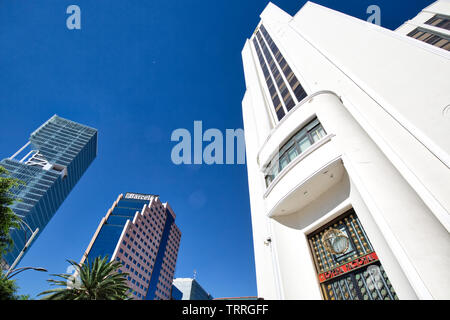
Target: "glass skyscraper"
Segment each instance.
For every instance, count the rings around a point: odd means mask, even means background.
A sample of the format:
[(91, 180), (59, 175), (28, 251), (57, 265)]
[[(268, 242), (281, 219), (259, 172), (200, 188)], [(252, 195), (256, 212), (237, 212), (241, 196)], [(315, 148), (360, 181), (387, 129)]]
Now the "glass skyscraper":
[(173, 282), (173, 300), (213, 300), (213, 297), (207, 292), (205, 290), (195, 279), (191, 278), (176, 278)]
[[(39, 234), (43, 230), (78, 181), (97, 155), (97, 130), (55, 115), (47, 121), (31, 134), (28, 142), (12, 156), (1, 161), (0, 165), (9, 171), (10, 176), (24, 182), (11, 190), (17, 200), (10, 208), (33, 230), (39, 227)], [(12, 250), (3, 257), (3, 263), (11, 265), (23, 249), (30, 234), (23, 229), (12, 229), (11, 234), (14, 244)]]
[(95, 258), (107, 256), (112, 260), (120, 261), (123, 266), (119, 269), (120, 273), (128, 273), (127, 282), (130, 289), (129, 294), (136, 300), (170, 300), (172, 287), (181, 235), (180, 231), (175, 223), (175, 214), (168, 203), (162, 203), (157, 195), (126, 193), (124, 197), (121, 193), (100, 223), (80, 262), (84, 263), (87, 259), (91, 264)]

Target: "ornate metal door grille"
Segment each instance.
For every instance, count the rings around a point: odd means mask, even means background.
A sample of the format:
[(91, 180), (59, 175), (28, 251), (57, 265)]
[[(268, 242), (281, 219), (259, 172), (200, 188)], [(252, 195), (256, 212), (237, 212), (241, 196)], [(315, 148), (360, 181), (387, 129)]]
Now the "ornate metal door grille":
[[(315, 264), (323, 295), (326, 300), (398, 300), (396, 293), (385, 272), (360, 222), (353, 209), (351, 209), (342, 216), (316, 231), (308, 236), (310, 247), (313, 254)], [(332, 229), (347, 242), (343, 252), (337, 253), (326, 248), (323, 237), (325, 232)]]

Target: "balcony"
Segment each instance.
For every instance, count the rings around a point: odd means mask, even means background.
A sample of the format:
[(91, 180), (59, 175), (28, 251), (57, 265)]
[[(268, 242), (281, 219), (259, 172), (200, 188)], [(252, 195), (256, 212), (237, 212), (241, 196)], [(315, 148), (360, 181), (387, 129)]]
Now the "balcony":
[[(258, 153), (258, 161), (261, 171), (265, 176), (267, 188), (263, 196), (266, 204), (266, 214), (271, 217), (290, 214), (303, 208), (340, 181), (345, 171), (342, 164), (341, 155), (334, 139), (335, 134), (327, 131), (317, 119), (316, 112), (331, 100), (340, 99), (332, 92), (319, 92), (304, 99), (301, 104), (292, 110), (274, 129)], [(304, 140), (306, 136), (310, 136), (305, 148)], [(312, 99), (318, 95), (325, 98)]]

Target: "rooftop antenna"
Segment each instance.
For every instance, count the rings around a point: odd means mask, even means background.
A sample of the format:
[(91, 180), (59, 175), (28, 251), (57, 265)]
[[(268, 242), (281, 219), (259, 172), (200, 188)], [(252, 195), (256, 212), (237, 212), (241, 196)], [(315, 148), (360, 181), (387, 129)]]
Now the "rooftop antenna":
[(194, 269), (193, 275), (193, 279), (196, 279), (197, 273), (198, 272)]

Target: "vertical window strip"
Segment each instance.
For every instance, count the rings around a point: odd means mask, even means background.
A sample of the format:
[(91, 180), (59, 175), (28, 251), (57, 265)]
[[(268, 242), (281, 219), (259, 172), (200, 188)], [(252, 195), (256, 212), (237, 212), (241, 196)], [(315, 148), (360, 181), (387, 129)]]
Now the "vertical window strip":
[[(288, 81), (283, 75), (284, 71), (273, 58), (277, 59), (276, 58), (273, 52), (270, 47), (270, 43), (267, 41), (267, 37), (263, 37), (258, 33), (258, 39), (260, 43), (263, 48), (263, 51), (269, 64), (271, 65), (271, 69), (275, 78), (277, 79), (277, 85), (282, 97), (287, 111), (289, 111), (295, 106), (298, 101), (294, 100), (293, 95), (292, 89), (287, 85)], [(262, 30), (264, 36), (263, 29)]]
[[(297, 100), (295, 104), (302, 100), (307, 96), (306, 92), (295, 75), (292, 70), (283, 56), (281, 52), (263, 25), (261, 25), (260, 29), (273, 54), (285, 76), (287, 81), (289, 84)], [(290, 108), (287, 109), (290, 110)]]
[(284, 117), (285, 113), (284, 109), (281, 102), (279, 95), (275, 86), (274, 81), (271, 74), (265, 61), (256, 37), (254, 37), (253, 42), (260, 64), (262, 70), (265, 78), (266, 84), (268, 88), (276, 115), (279, 121)]
[[(259, 32), (258, 31), (256, 35), (260, 47), (262, 52), (261, 59), (265, 61), (268, 72), (271, 76), (272, 80), (272, 84), (274, 89), (277, 93), (276, 101), (274, 101), (275, 108), (277, 115), (282, 114), (281, 119), (287, 111), (283, 101), (281, 92), (278, 84), (280, 79), (277, 73), (278, 71), (274, 68), (273, 61), (269, 60), (268, 55), (267, 47), (265, 45)], [(281, 120), (280, 118), (279, 116), (279, 120)], [(270, 89), (270, 85), (269, 86)]]

